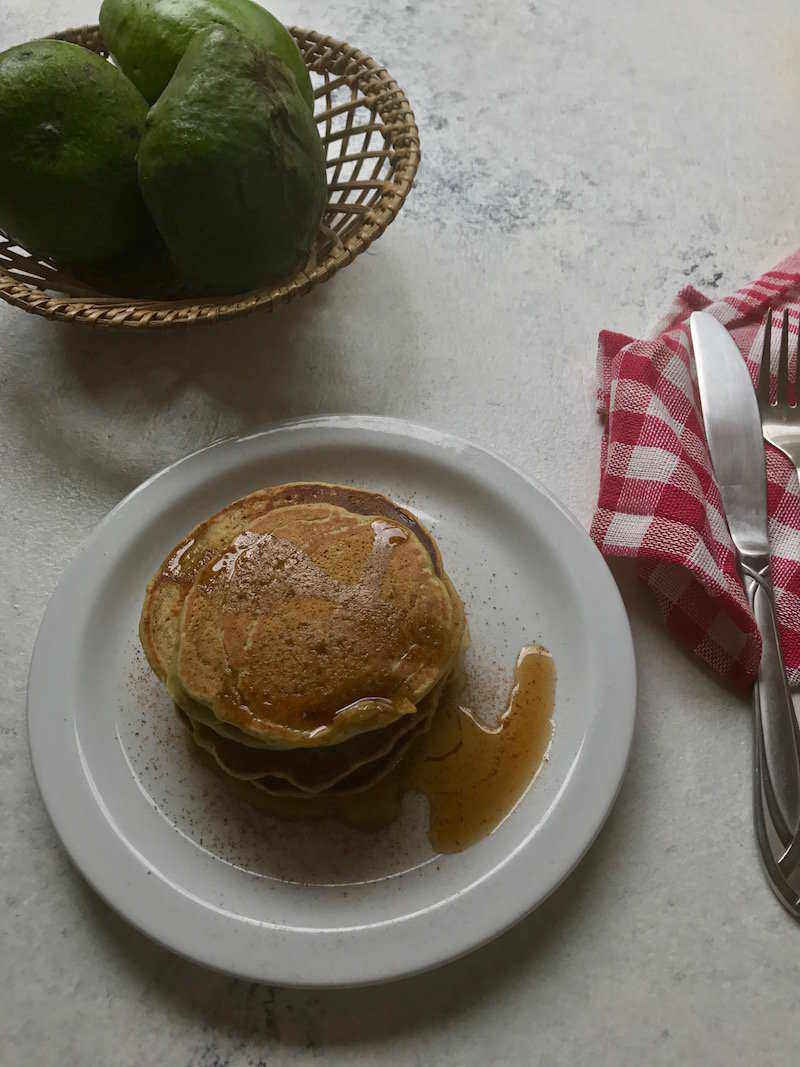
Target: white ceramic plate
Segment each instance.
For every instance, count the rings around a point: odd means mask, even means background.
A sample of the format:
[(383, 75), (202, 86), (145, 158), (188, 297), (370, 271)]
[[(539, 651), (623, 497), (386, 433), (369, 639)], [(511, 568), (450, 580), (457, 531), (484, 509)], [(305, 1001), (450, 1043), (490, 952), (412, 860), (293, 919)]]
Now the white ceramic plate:
[[(549, 493), (502, 460), (462, 440), (392, 419), (329, 417), (302, 421), (208, 447), (163, 470), (130, 494), (103, 520), (63, 577), (47, 609), (34, 650), (28, 695), (30, 741), (35, 773), (51, 819), (75, 863), (107, 902), (155, 940), (199, 962), (255, 980), (287, 985), (326, 986), (377, 982), (428, 969), (467, 952), (497, 935), (545, 899), (579, 861), (599, 830), (616, 796), (626, 765), (635, 715), (635, 665), (627, 618), (612, 576), (585, 532)], [(233, 797), (218, 777), (193, 760), (169, 700), (146, 666), (135, 635), (144, 587), (167, 551), (195, 524), (222, 506), (262, 485), (297, 480), (344, 482), (374, 488), (411, 507), (433, 530), (454, 583), (465, 598), (477, 664), (500, 665), (509, 680), (519, 646), (536, 639), (551, 649), (558, 673), (554, 737), (548, 761), (525, 796), (494, 833), (459, 855), (435, 856), (427, 843), (424, 800), (407, 796), (401, 818), (387, 830), (370, 835), (329, 823), (311, 825), (278, 821)]]

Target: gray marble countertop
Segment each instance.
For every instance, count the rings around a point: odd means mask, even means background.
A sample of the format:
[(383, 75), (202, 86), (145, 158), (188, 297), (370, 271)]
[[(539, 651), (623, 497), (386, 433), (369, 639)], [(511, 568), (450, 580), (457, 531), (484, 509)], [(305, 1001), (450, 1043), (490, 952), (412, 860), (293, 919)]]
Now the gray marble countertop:
[[(165, 336), (135, 336), (60, 326), (0, 305), (0, 549), (3, 558), (0, 666), (0, 868), (2, 872), (0, 1060), (3, 1064), (246, 1067), (269, 1063), (542, 1065), (787, 1064), (797, 1061), (800, 931), (779, 908), (762, 879), (751, 829), (749, 708), (676, 649), (662, 630), (652, 604), (624, 569), (617, 572), (630, 611), (640, 671), (639, 716), (629, 771), (614, 811), (587, 859), (545, 906), (494, 944), (433, 974), (378, 989), (310, 994), (251, 985), (205, 971), (151, 944), (103, 905), (68, 862), (40, 802), (28, 756), (24, 706), (27, 670), (37, 626), (61, 570), (102, 515), (151, 472), (204, 443), (290, 416), (337, 410), (389, 414), (435, 425), (492, 446), (548, 485), (588, 525), (596, 489), (599, 428), (593, 409), (593, 362), (598, 328), (643, 332), (686, 281), (719, 295), (769, 267), (798, 244), (798, 115), (800, 111), (800, 30), (789, 0), (642, 0), (634, 5), (601, 0), (513, 0), (509, 3), (279, 0), (275, 14), (348, 40), (384, 61), (409, 94), (421, 129), (424, 158), (417, 185), (399, 219), (369, 253), (331, 282), (277, 315)], [(97, 0), (3, 0), (0, 48), (53, 30), (96, 20)]]

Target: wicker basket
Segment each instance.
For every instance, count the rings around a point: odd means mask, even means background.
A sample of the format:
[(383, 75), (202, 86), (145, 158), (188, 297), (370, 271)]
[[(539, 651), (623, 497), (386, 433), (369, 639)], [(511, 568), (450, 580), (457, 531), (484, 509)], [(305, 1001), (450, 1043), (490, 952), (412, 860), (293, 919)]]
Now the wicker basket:
[[(399, 211), (413, 183), (420, 157), (419, 135), (408, 100), (387, 71), (357, 49), (312, 31), (291, 28), (315, 85), (315, 116), (327, 153), (329, 200), (310, 260), (304, 269), (277, 285), (227, 297), (163, 300), (109, 296), (89, 288), (49, 261), (34, 256), (0, 230), (0, 297), (13, 305), (48, 318), (83, 324), (144, 329), (212, 322), (264, 309), (271, 310), (322, 283), (364, 251), (390, 224)], [(54, 36), (107, 55), (97, 25), (68, 30)]]

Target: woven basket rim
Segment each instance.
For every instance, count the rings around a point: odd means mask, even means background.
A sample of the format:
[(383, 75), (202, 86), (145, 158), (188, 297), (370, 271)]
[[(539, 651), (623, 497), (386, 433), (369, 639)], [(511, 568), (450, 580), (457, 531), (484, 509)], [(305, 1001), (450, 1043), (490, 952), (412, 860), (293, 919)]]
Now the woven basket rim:
[[(371, 86), (364, 94), (381, 126), (383, 142), (391, 144), (393, 171), (382, 185), (380, 201), (363, 209), (360, 225), (336, 241), (321, 260), (280, 283), (229, 296), (184, 298), (171, 300), (90, 295), (54, 295), (43, 288), (14, 276), (0, 264), (0, 298), (18, 308), (50, 319), (90, 325), (135, 328), (157, 328), (223, 321), (259, 310), (272, 310), (321, 284), (350, 263), (376, 240), (396, 217), (412, 187), (420, 161), (420, 141), (414, 115), (406, 95), (383, 66), (348, 43), (315, 31), (292, 26), (287, 27), (303, 53), (309, 70), (336, 78), (315, 92), (315, 98), (329, 95), (333, 84)], [(90, 40), (102, 48), (99, 26), (92, 24), (53, 33), (53, 38)], [(11, 234), (6, 234), (9, 247), (20, 247)], [(34, 257), (34, 262), (41, 262), (45, 257)], [(306, 52), (314, 58), (308, 63)]]

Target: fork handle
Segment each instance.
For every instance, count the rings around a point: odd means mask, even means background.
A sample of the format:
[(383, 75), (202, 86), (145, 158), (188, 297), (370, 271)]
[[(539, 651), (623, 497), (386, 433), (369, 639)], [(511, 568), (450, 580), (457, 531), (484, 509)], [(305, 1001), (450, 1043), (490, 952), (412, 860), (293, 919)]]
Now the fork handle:
[(745, 587), (762, 639), (762, 655), (758, 678), (754, 687), (754, 712), (757, 718), (763, 742), (763, 757), (768, 779), (765, 783), (766, 791), (779, 831), (783, 829), (790, 840), (800, 827), (800, 734), (786, 677), (777, 628), (773, 590), (769, 576), (769, 563), (757, 570), (742, 562), (742, 570)]

